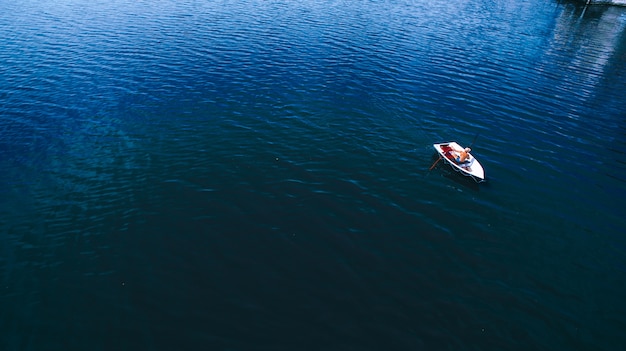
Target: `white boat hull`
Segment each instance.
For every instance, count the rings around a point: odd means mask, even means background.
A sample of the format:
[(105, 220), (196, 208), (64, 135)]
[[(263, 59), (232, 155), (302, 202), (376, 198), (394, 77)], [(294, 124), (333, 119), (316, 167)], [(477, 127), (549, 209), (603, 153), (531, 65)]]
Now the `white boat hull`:
[(433, 144), (433, 146), (441, 158), (455, 170), (464, 175), (472, 177), (475, 181), (480, 182), (485, 181), (485, 173), (481, 164), (473, 156), (470, 152), (468, 161), (463, 163), (456, 162), (456, 159), (460, 152), (463, 148), (458, 143), (454, 142), (439, 143)]

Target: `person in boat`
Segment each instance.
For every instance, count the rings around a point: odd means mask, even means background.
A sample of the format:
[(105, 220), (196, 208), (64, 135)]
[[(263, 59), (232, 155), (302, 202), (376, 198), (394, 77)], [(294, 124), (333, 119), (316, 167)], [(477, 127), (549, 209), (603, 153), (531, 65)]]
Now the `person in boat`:
[(466, 148), (458, 152), (460, 153), (456, 156), (455, 161), (460, 164), (463, 163), (468, 162), (470, 157), (469, 152), (472, 150), (468, 147), (466, 147)]

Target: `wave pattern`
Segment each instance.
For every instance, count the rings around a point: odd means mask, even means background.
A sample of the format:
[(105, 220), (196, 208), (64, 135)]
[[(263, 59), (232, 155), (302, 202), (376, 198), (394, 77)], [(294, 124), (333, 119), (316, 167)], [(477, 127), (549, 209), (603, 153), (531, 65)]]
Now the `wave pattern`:
[[(611, 349), (624, 344), (626, 251), (624, 211), (617, 200), (625, 192), (626, 150), (623, 97), (626, 86), (624, 31), (626, 15), (622, 8), (582, 8), (568, 3), (463, 1), (442, 2), (329, 0), (313, 2), (263, 1), (114, 1), (31, 1), (0, 4), (0, 162), (4, 178), (0, 185), (0, 321), (2, 350), (79, 349), (195, 349), (211, 346), (223, 349), (292, 349), (307, 346), (318, 349)], [(472, 145), (486, 169), (489, 182), (478, 187), (442, 166), (427, 171), (434, 161), (431, 143), (454, 139)]]

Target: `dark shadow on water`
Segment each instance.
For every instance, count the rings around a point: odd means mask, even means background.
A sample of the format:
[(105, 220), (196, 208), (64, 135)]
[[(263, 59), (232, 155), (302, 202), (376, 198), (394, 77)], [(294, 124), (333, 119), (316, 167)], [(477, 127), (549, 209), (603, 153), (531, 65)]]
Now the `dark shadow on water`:
[(616, 5), (612, 5), (607, 3), (603, 3), (587, 4), (587, 0), (558, 0), (557, 3), (564, 5), (572, 6), (572, 9), (574, 9), (576, 15), (579, 16), (584, 15), (585, 18), (599, 18), (605, 10)]
[[(486, 184), (486, 182), (481, 183), (477, 183), (472, 177), (462, 175), (462, 174), (454, 170), (450, 165), (446, 163), (441, 159), (437, 164), (430, 172), (441, 172), (442, 176), (456, 183), (463, 188), (478, 192), (480, 190), (480, 186)], [(431, 165), (435, 163), (439, 157), (436, 152), (431, 158)]]

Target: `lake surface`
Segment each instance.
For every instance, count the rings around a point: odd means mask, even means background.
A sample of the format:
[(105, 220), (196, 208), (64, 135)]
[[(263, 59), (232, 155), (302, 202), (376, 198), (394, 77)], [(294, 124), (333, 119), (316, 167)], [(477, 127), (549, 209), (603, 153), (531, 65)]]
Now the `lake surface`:
[[(0, 0), (0, 339), (0, 350), (616, 350), (626, 348), (626, 90), (626, 8), (584, 7), (575, 3), (546, 0), (516, 1), (327, 1), (172, 1)], [(428, 171), (436, 159), (432, 143), (455, 140), (469, 146), (485, 168), (488, 181), (479, 185), (441, 164)]]

